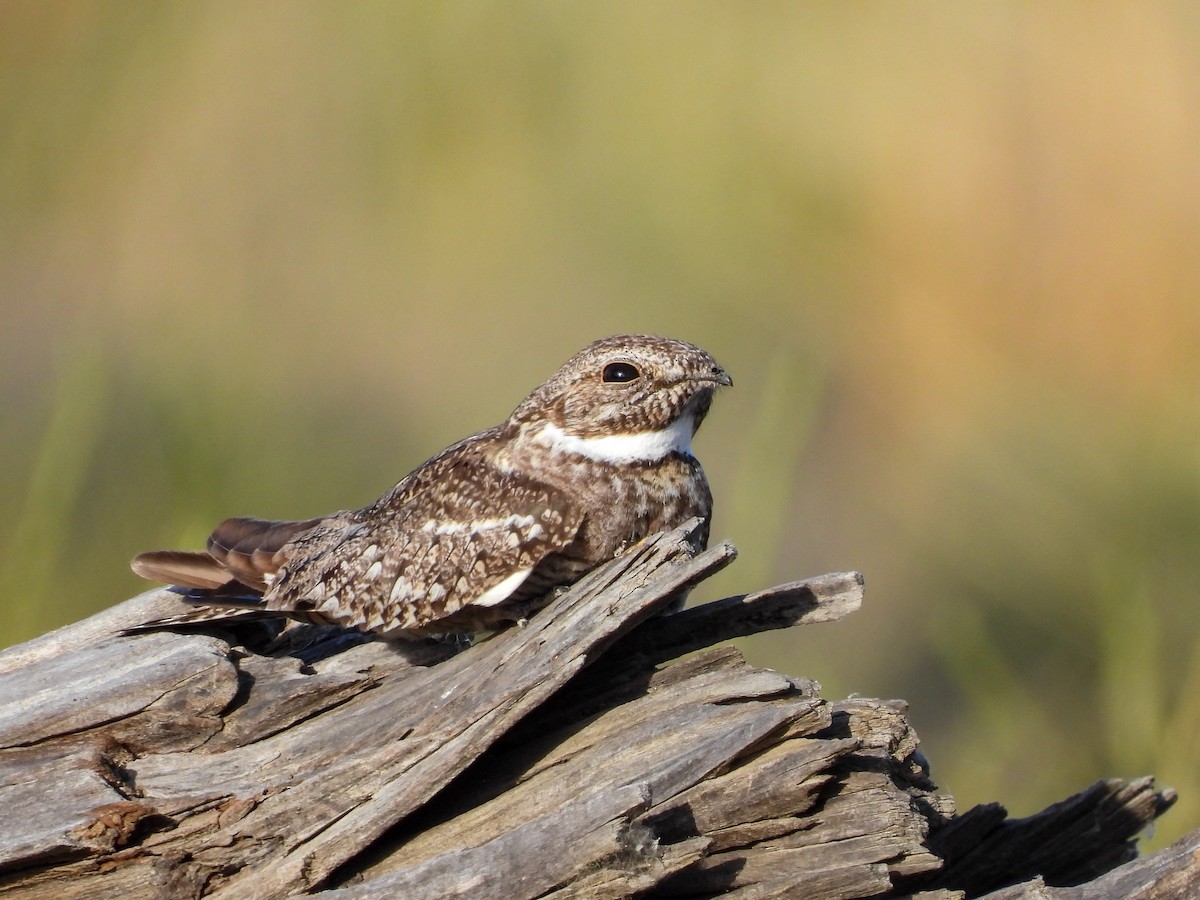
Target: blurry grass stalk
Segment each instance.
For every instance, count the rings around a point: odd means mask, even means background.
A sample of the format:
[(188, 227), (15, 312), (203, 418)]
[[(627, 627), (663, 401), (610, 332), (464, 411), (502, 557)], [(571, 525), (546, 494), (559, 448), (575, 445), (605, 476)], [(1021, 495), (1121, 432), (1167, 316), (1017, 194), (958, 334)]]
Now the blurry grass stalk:
[(1186, 675), (1178, 687), (1175, 704), (1164, 717), (1165, 721), (1157, 746), (1161, 771), (1172, 773), (1168, 783), (1178, 791), (1179, 800), (1171, 815), (1179, 825), (1172, 825), (1162, 840), (1154, 841), (1155, 846), (1164, 846), (1175, 832), (1192, 826), (1200, 815), (1200, 773), (1195, 762), (1200, 754), (1200, 641), (1193, 648)]
[[(1003, 778), (996, 762), (1011, 759), (1024, 741), (1024, 731), (1030, 715), (1040, 715), (1040, 707), (1028, 694), (1028, 688), (1005, 657), (990, 633), (980, 609), (968, 603), (950, 603), (929, 624), (931, 640), (954, 685), (966, 696), (962, 705), (966, 720), (956, 723), (958, 756), (953, 761), (953, 769), (970, 774), (975, 792), (982, 796), (1001, 796)], [(1014, 727), (1016, 722), (1023, 722), (1023, 728)], [(953, 792), (955, 786), (945, 785)]]
[(1116, 773), (1155, 771), (1166, 703), (1162, 685), (1159, 631), (1161, 625), (1147, 588), (1139, 582), (1146, 566), (1133, 560), (1111, 558), (1099, 566), (1094, 588), (1100, 643), (1100, 694), (1104, 708), (1107, 756)]
[(765, 586), (769, 582), (778, 557), (778, 546), (786, 534), (802, 456), (808, 445), (816, 415), (823, 366), (819, 360), (801, 358), (796, 347), (783, 345), (777, 348), (769, 362), (759, 404), (749, 431), (741, 440), (747, 449), (739, 464), (733, 490), (723, 502), (728, 510), (726, 531), (735, 536), (741, 545), (772, 549), (754, 559), (744, 559), (739, 562), (737, 577), (740, 584)]
[(60, 344), (59, 376), (56, 383), (50, 419), (35, 456), (25, 496), (0, 562), (0, 602), (4, 604), (8, 634), (27, 634), (39, 618), (38, 607), (54, 600), (50, 592), (60, 565), (70, 565), (69, 547), (71, 526), (106, 419), (109, 393), (102, 347), (95, 341), (79, 339)]
[(1097, 593), (1102, 647), (1101, 676), (1109, 761), (1115, 775), (1153, 773), (1178, 792), (1179, 799), (1163, 830), (1153, 830), (1144, 836), (1143, 846), (1145, 853), (1167, 845), (1193, 824), (1200, 813), (1200, 776), (1195, 763), (1200, 746), (1200, 645), (1196, 645), (1179, 684), (1172, 690), (1167, 673), (1168, 660), (1163, 653), (1164, 622), (1147, 579), (1154, 576), (1153, 567), (1145, 561), (1117, 560), (1124, 564), (1109, 568)]

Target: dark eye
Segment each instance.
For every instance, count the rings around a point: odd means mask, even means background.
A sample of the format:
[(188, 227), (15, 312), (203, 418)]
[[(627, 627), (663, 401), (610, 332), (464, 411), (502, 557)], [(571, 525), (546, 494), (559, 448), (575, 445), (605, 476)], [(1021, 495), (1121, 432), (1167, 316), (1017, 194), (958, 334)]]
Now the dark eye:
[(609, 363), (603, 370), (602, 381), (612, 383), (626, 383), (634, 381), (640, 377), (640, 373), (636, 366), (626, 362)]

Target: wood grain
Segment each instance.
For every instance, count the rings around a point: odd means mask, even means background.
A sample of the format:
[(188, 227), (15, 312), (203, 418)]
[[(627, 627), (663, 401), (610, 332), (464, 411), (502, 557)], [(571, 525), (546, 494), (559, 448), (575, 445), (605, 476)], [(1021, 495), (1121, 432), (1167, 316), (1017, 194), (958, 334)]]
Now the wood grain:
[(1027, 896), (1004, 886), (1086, 885), (1131, 896), (1153, 881), (1159, 897), (1185, 896), (1170, 885), (1195, 886), (1195, 854), (1180, 848), (1133, 862), (1135, 835), (1174, 800), (1147, 780), (1104, 782), (1030, 819), (1011, 821), (997, 804), (956, 815), (952, 800), (932, 783), (902, 702), (861, 699), (830, 703), (813, 681), (751, 666), (723, 641), (757, 631), (835, 620), (860, 607), (863, 578), (852, 572), (792, 583), (662, 616), (675, 597), (735, 559), (732, 544), (696, 552), (693, 526), (653, 537), (585, 578), (522, 626), (464, 648), (443, 642), (397, 647), (303, 624), (282, 633), (119, 633), (121, 628), (169, 613), (175, 597), (159, 590), (0, 655), (0, 896), (64, 899), (102, 896), (275, 898), (315, 892), (332, 897), (740, 897), (979, 896)]

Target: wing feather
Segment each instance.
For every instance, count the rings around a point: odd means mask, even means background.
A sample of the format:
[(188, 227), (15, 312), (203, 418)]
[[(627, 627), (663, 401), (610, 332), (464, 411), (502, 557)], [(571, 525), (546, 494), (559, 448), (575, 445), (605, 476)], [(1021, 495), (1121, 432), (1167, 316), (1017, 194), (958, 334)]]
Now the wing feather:
[(208, 590), (220, 590), (237, 581), (224, 566), (207, 553), (200, 552), (163, 550), (140, 553), (131, 560), (131, 567), (135, 573), (144, 578), (184, 587)]
[(307, 611), (346, 627), (364, 629), (387, 635), (434, 633), (448, 620), (444, 630), (460, 630), (474, 608), (482, 621), (502, 618), (495, 608), (518, 596), (527, 581), (544, 590), (554, 583), (528, 577), (552, 556), (566, 551), (575, 540), (584, 517), (566, 504), (560, 492), (527, 476), (484, 464), (466, 465), (462, 459), (437, 459), (417, 472), (371, 508), (319, 526), (297, 539), (288, 549), (296, 564), (284, 566), (266, 594), (266, 605), (281, 612)]
[(230, 518), (213, 529), (206, 553), (158, 551), (137, 556), (132, 567), (140, 576), (218, 594), (192, 598), (192, 602), (245, 607), (247, 598), (239, 595), (226, 602), (219, 594), (248, 588), (263, 595), (254, 612), (334, 623), (395, 638), (492, 627), (510, 614), (506, 604), (527, 599), (579, 574), (585, 567), (569, 553), (585, 521), (582, 512), (569, 504), (561, 492), (494, 459), (498, 431), (481, 433), (448, 449), (409, 475), (371, 507), (298, 523), (247, 518)]
[(225, 520), (214, 529), (207, 542), (208, 553), (239, 581), (264, 592), (283, 562), (281, 549), (306, 531), (320, 523), (322, 519), (312, 519), (304, 521), (277, 521), (243, 517), (236, 517)]

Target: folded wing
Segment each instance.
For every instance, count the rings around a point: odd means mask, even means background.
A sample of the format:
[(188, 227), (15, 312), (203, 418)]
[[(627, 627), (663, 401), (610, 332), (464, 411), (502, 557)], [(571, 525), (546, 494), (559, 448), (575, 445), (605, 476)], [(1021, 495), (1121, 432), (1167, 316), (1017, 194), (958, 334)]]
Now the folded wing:
[[(483, 490), (469, 502), (455, 502), (452, 494), (440, 503), (401, 508), (394, 518), (373, 510), (356, 521), (325, 523), (301, 536), (288, 550), (301, 564), (285, 565), (266, 595), (266, 605), (281, 612), (305, 614), (354, 628), (389, 636), (475, 630), (505, 618), (500, 605), (549, 590), (571, 566), (560, 557), (574, 541), (583, 519), (575, 511), (563, 507), (550, 490), (533, 482), (506, 484), (507, 491)], [(495, 498), (493, 502), (479, 503), (479, 496)]]
[(240, 517), (227, 519), (215, 528), (208, 540), (206, 552), (164, 550), (141, 553), (132, 560), (131, 567), (135, 573), (144, 578), (187, 588), (225, 593), (264, 593), (285, 559), (281, 549), (296, 537), (324, 520), (320, 519), (301, 521), (277, 521)]

